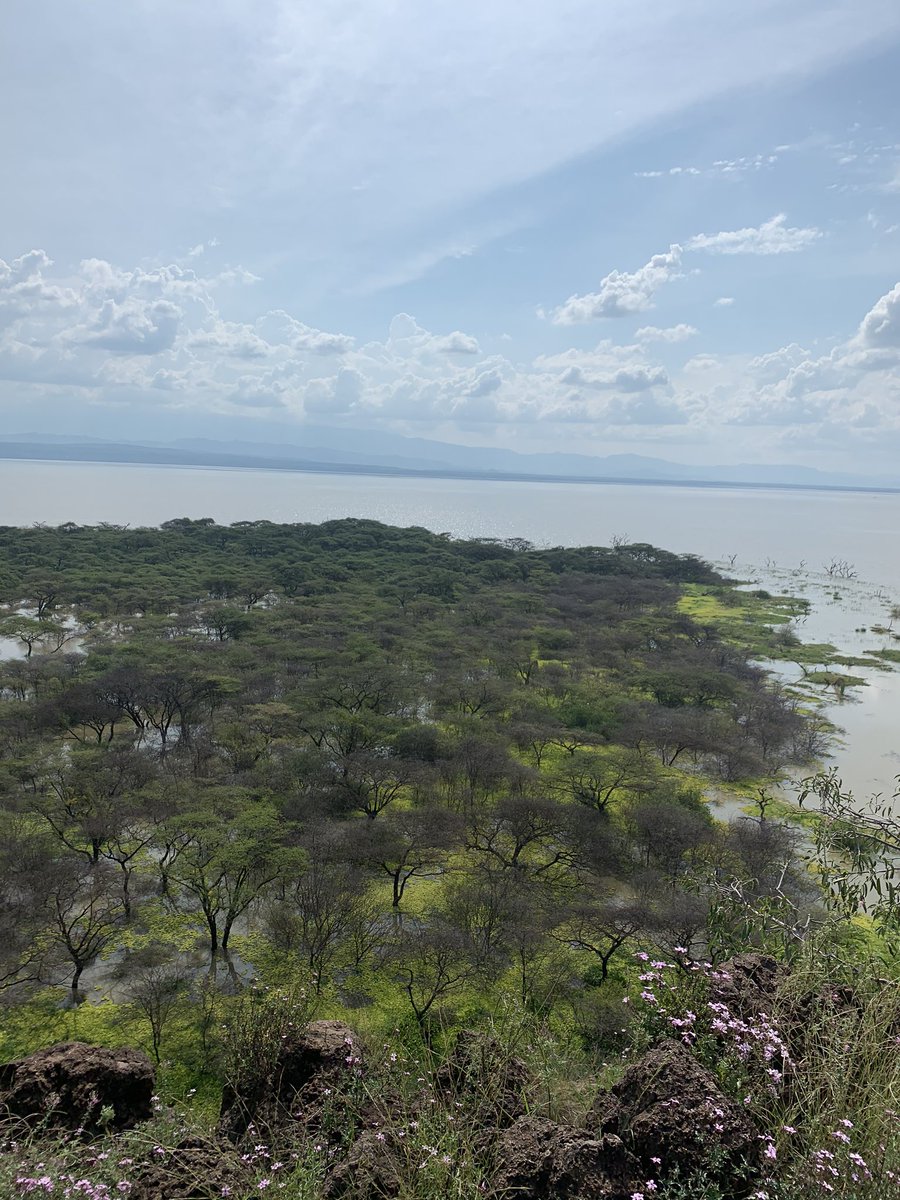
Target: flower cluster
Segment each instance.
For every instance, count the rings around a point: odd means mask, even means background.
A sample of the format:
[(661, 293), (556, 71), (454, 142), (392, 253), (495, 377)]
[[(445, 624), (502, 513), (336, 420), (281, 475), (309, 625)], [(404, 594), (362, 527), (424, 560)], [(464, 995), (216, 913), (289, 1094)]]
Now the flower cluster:
[(726, 972), (714, 969), (711, 963), (690, 961), (685, 950), (680, 962), (651, 960), (645, 952), (639, 952), (636, 956), (645, 966), (638, 978), (642, 986), (640, 998), (686, 1046), (693, 1046), (702, 1034), (711, 1034), (739, 1062), (749, 1067), (760, 1067), (768, 1090), (773, 1094), (777, 1093), (792, 1065), (787, 1047), (773, 1021), (764, 1013), (758, 1013), (749, 1021), (733, 1014), (725, 1003), (714, 999), (705, 1000), (701, 1016), (690, 1008), (680, 1010), (680, 982), (686, 974), (701, 977), (713, 985), (726, 981), (731, 977)]
[[(731, 982), (731, 974), (706, 962), (692, 960), (683, 948), (677, 948), (678, 961), (653, 960), (644, 951), (635, 955), (642, 967), (639, 977), (645, 1022), (654, 1036), (663, 1033), (677, 1037), (687, 1046), (710, 1055), (721, 1078), (725, 1065), (731, 1093), (760, 1120), (791, 1100), (791, 1081), (798, 1069), (772, 1016), (760, 1010), (740, 1017), (723, 1001), (721, 985)], [(900, 1172), (897, 1168), (897, 1144), (900, 1140), (900, 1116), (888, 1109), (884, 1114), (897, 1128), (890, 1148), (881, 1143), (867, 1161), (854, 1144), (854, 1123), (845, 1116), (835, 1122), (823, 1144), (811, 1150), (794, 1125), (781, 1124), (775, 1133), (762, 1133), (760, 1160), (764, 1170), (763, 1186), (750, 1194), (750, 1200), (773, 1200), (786, 1194), (780, 1181), (787, 1178), (780, 1169), (786, 1164), (802, 1178), (803, 1195), (816, 1194), (825, 1200), (832, 1196), (882, 1196), (885, 1185), (900, 1197)], [(633, 1196), (631, 1200), (650, 1200), (648, 1184)], [(712, 1129), (722, 1132), (722, 1124), (713, 1120)], [(785, 1151), (783, 1164), (778, 1147)]]

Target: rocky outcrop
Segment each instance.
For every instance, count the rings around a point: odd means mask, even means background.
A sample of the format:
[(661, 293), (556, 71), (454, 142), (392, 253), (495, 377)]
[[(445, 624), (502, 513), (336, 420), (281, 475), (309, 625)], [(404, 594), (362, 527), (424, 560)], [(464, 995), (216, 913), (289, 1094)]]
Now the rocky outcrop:
[(250, 1173), (237, 1154), (229, 1151), (218, 1142), (188, 1139), (156, 1156), (138, 1172), (128, 1193), (129, 1200), (210, 1200), (224, 1196), (241, 1194), (250, 1184)]
[(458, 1034), (452, 1052), (435, 1074), (435, 1087), (444, 1098), (462, 1103), (468, 1119), (480, 1127), (486, 1125), (498, 1130), (507, 1127), (528, 1111), (528, 1094), (534, 1090), (534, 1081), (528, 1069), (522, 1061), (506, 1052), (495, 1038), (470, 1030), (463, 1030)]
[(339, 1021), (321, 1020), (312, 1022), (304, 1030), (286, 1038), (271, 1069), (248, 1072), (225, 1087), (220, 1112), (219, 1131), (235, 1142), (247, 1132), (251, 1123), (260, 1128), (274, 1128), (288, 1120), (316, 1124), (330, 1099), (345, 1089), (347, 1082), (362, 1070), (362, 1055), (359, 1040), (350, 1027)]
[(63, 1129), (92, 1134), (106, 1128), (121, 1130), (130, 1128), (151, 1117), (155, 1076), (153, 1066), (145, 1054), (133, 1049), (112, 1050), (77, 1042), (58, 1044), (17, 1061), (0, 1066), (0, 1114), (16, 1117), (32, 1125), (41, 1124), (43, 1128)]
[(713, 1077), (680, 1042), (667, 1039), (656, 1045), (628, 1069), (612, 1090), (598, 1095), (586, 1124), (595, 1134), (617, 1134), (640, 1163), (643, 1178), (664, 1178), (675, 1174), (684, 1179), (701, 1170), (729, 1186), (728, 1195), (741, 1195), (740, 1181), (751, 1179), (758, 1161), (759, 1141), (756, 1129), (742, 1109), (722, 1093)]
[[(465, 1030), (433, 1077), (403, 1096), (383, 1091), (392, 1084), (376, 1072), (363, 1076), (363, 1056), (355, 1033), (340, 1021), (317, 1021), (282, 1040), (276, 1057), (254, 1071), (251, 1067), (225, 1091), (217, 1134), (207, 1139), (187, 1138), (173, 1149), (158, 1146), (134, 1167), (132, 1200), (201, 1200), (253, 1190), (256, 1150), (288, 1164), (314, 1146), (327, 1173), (320, 1192), (324, 1200), (390, 1200), (408, 1194), (419, 1167), (419, 1138), (408, 1135), (422, 1123), (446, 1117), (448, 1130), (464, 1129), (468, 1166), (495, 1200), (630, 1200), (637, 1193), (647, 1195), (674, 1179), (683, 1188), (699, 1175), (720, 1187), (723, 1200), (745, 1200), (757, 1185), (762, 1141), (742, 1106), (724, 1096), (713, 1076), (680, 1041), (666, 1039), (649, 1049), (610, 1090), (599, 1093), (582, 1128), (528, 1115), (536, 1087), (528, 1068), (489, 1036)], [(148, 1058), (135, 1050), (116, 1051), (70, 1042), (0, 1067), (0, 1113), (32, 1124), (91, 1136), (101, 1130), (130, 1128), (151, 1115), (154, 1074)], [(745, 990), (732, 994), (733, 1006), (756, 1004), (768, 978), (748, 963), (748, 969), (730, 967), (725, 982)]]
[(639, 1190), (639, 1165), (618, 1136), (610, 1134), (592, 1134), (580, 1129), (533, 1117), (522, 1117), (505, 1131), (497, 1145), (499, 1167), (492, 1181), (492, 1195), (498, 1200), (628, 1200)]
[(749, 952), (730, 959), (715, 970), (712, 977), (711, 1000), (725, 1004), (732, 1014), (746, 1021), (750, 1021), (763, 1014), (772, 1017), (779, 990), (790, 975), (788, 968), (770, 956), (755, 952)]
[(323, 1186), (321, 1195), (324, 1200), (388, 1200), (401, 1195), (402, 1182), (397, 1170), (395, 1155), (399, 1149), (395, 1135), (366, 1131), (352, 1143), (346, 1155), (329, 1174)]

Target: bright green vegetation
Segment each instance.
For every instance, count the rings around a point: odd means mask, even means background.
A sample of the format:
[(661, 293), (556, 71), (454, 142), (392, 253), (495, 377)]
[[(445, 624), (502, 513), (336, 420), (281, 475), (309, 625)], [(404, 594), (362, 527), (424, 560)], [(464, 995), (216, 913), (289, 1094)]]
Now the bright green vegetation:
[[(539, 550), (522, 541), (463, 540), (356, 519), (301, 526), (181, 520), (157, 528), (0, 529), (0, 631), (22, 654), (0, 668), (0, 1060), (67, 1038), (141, 1045), (157, 1058), (165, 1097), (190, 1101), (193, 1122), (214, 1113), (225, 1067), (222, 1033), (251, 981), (305, 992), (305, 1013), (341, 1017), (374, 1041), (431, 1054), (460, 1026), (490, 1024), (505, 1010), (521, 1038), (559, 1066), (561, 1093), (618, 1057), (634, 1037), (621, 1002), (636, 984), (635, 948), (719, 960), (750, 945), (796, 959), (825, 912), (793, 831), (765, 811), (723, 826), (712, 819), (703, 791), (714, 783), (754, 796), (765, 781), (821, 756), (821, 727), (753, 660), (778, 656), (821, 666), (820, 648), (801, 647), (788, 626), (803, 602), (737, 591), (700, 560), (644, 546)], [(869, 951), (843, 932), (836, 940), (851, 975)]]
[(866, 654), (885, 663), (900, 664), (900, 650), (888, 648), (883, 648), (875, 650), (866, 651)]
[(900, 653), (890, 650), (866, 652), (866, 656), (847, 656), (829, 643), (802, 643), (792, 623), (808, 611), (809, 601), (789, 596), (774, 596), (763, 590), (745, 591), (723, 584), (714, 585), (690, 583), (684, 586), (679, 608), (700, 624), (713, 626), (720, 636), (747, 651), (753, 659), (793, 662), (804, 669), (806, 679), (812, 679), (806, 669), (812, 667), (827, 673), (831, 667), (871, 667), (880, 665), (868, 656), (879, 658), (888, 670), (890, 663), (900, 662)]
[(802, 644), (790, 624), (808, 611), (809, 602), (802, 598), (772, 595), (765, 590), (745, 591), (723, 580), (716, 583), (685, 583), (679, 605), (680, 609), (701, 624), (714, 626), (721, 636), (739, 645), (755, 658), (794, 658), (790, 651), (834, 651), (834, 647), (809, 647)]

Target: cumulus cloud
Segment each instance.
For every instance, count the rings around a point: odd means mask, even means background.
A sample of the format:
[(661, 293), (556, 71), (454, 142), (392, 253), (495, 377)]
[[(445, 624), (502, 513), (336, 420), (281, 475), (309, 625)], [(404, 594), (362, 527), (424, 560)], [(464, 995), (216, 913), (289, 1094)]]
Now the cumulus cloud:
[(337, 374), (329, 378), (317, 378), (310, 381), (303, 392), (304, 411), (316, 414), (347, 414), (359, 405), (366, 387), (366, 380), (362, 373), (354, 368), (342, 367)]
[(270, 409), (285, 408), (285, 401), (278, 388), (269, 386), (252, 376), (244, 376), (238, 380), (237, 385), (228, 395), (227, 399), (236, 406), (243, 408)]
[(900, 284), (878, 299), (861, 322), (855, 334), (823, 356), (814, 357), (795, 343), (749, 361), (746, 376), (758, 385), (742, 392), (728, 419), (744, 425), (807, 425), (826, 422), (832, 430), (842, 427), (848, 430), (863, 429), (900, 430), (900, 419), (895, 398), (900, 391)]
[(652, 388), (669, 385), (669, 376), (662, 367), (638, 366), (620, 369), (610, 374), (593, 374), (584, 370), (581, 366), (574, 365), (569, 367), (559, 376), (560, 382), (568, 385), (602, 391), (617, 391), (623, 393), (634, 393), (646, 391)]
[(734, 305), (735, 301), (735, 297), (723, 296), (716, 299), (714, 303), (714, 307), (730, 307)]
[(651, 342), (676, 343), (681, 342), (698, 334), (698, 330), (692, 324), (680, 323), (673, 326), (661, 328), (652, 325), (639, 328), (634, 335), (636, 342)]
[(476, 355), (480, 353), (479, 344), (475, 338), (458, 331), (454, 332), (444, 337), (437, 339), (435, 345), (438, 350), (451, 354)]
[(45, 279), (45, 273), (54, 263), (42, 249), (35, 249), (15, 259), (9, 263), (0, 258), (0, 326), (7, 325), (30, 314), (44, 313), (53, 308), (59, 309), (70, 308), (76, 303), (76, 294), (63, 284)]
[[(47, 256), (37, 251), (0, 267), (0, 299), (14, 297), (14, 312), (0, 336), (0, 380), (10, 381), (10, 395), (51, 395), (223, 412), (282, 413), (286, 417), (425, 427), (456, 423), (474, 429), (516, 424), (522, 428), (582, 425), (587, 433), (632, 428), (645, 440), (656, 427), (688, 440), (731, 425), (786, 430), (825, 423), (870, 435), (900, 426), (895, 398), (900, 388), (900, 284), (876, 300), (846, 341), (818, 357), (795, 343), (755, 356), (697, 354), (678, 366), (676, 348), (697, 335), (691, 324), (643, 325), (626, 345), (607, 338), (589, 347), (573, 346), (523, 362), (483, 353), (475, 337), (461, 330), (431, 331), (406, 312), (396, 315), (383, 337), (360, 345), (346, 333), (322, 331), (279, 308), (244, 322), (219, 311), (234, 301), (222, 271), (207, 276), (178, 264), (125, 270), (103, 260), (87, 260), (69, 275), (56, 272)], [(680, 251), (675, 246), (633, 273), (612, 273), (603, 283), (613, 308), (632, 296), (650, 304), (654, 290), (681, 271)], [(666, 365), (654, 360), (654, 350), (665, 349)]]
[(137, 298), (129, 298), (120, 304), (112, 299), (105, 299), (90, 326), (76, 328), (67, 335), (68, 340), (120, 354), (154, 355), (171, 348), (178, 333), (183, 310), (166, 299), (146, 303)]
[(274, 352), (273, 346), (259, 335), (253, 328), (247, 325), (219, 320), (212, 324), (210, 328), (196, 331), (190, 334), (185, 343), (188, 349), (216, 350), (227, 356), (246, 359), (266, 358)]
[(767, 256), (801, 251), (807, 248), (822, 237), (822, 232), (815, 228), (787, 227), (785, 214), (778, 214), (759, 226), (730, 231), (722, 231), (713, 235), (701, 234), (692, 237), (686, 245), (686, 249), (693, 251), (701, 250), (716, 254), (731, 255), (756, 255)]
[(599, 398), (586, 397), (576, 392), (547, 407), (540, 414), (540, 420), (547, 422), (560, 422), (586, 425), (603, 428), (629, 426), (675, 426), (687, 424), (688, 416), (676, 402), (650, 395), (623, 397), (619, 396)]
[(858, 342), (868, 347), (879, 348), (900, 349), (900, 282), (891, 291), (881, 297), (863, 318), (857, 336)]
[(796, 343), (792, 343), (775, 351), (752, 358), (748, 365), (748, 370), (759, 382), (774, 382), (784, 377), (786, 373), (809, 359), (809, 352)]
[(666, 252), (654, 255), (646, 264), (633, 272), (612, 271), (602, 279), (597, 292), (573, 296), (551, 313), (551, 320), (558, 325), (572, 325), (602, 318), (617, 318), (630, 316), (652, 308), (657, 291), (666, 283), (681, 276), (682, 247), (673, 243)]
[[(685, 253), (705, 252), (720, 255), (746, 255), (769, 256), (800, 251), (810, 246), (823, 235), (817, 228), (787, 227), (785, 214), (778, 214), (759, 226), (692, 236), (684, 245), (672, 244), (666, 252), (654, 255), (648, 262), (634, 272), (612, 271), (603, 278), (596, 292), (571, 295), (567, 301), (550, 312), (550, 319), (556, 325), (574, 325), (599, 319), (631, 317), (654, 307), (656, 294), (664, 284), (683, 275), (683, 257)], [(653, 326), (644, 327), (637, 336), (652, 339), (676, 341), (690, 335), (691, 325), (678, 325), (671, 328), (667, 336)], [(714, 303), (721, 308), (734, 303), (731, 297), (722, 297)]]

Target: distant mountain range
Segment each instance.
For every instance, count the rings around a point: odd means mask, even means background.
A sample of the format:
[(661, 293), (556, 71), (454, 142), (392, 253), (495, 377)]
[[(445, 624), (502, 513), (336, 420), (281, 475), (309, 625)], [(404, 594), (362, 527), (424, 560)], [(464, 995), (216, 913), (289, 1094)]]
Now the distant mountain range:
[(519, 480), (603, 481), (713, 485), (900, 490), (900, 479), (864, 477), (792, 465), (749, 464), (694, 466), (635, 454), (614, 454), (603, 457), (562, 453), (523, 453), (505, 449), (467, 446), (370, 430), (359, 431), (306, 426), (290, 428), (291, 435), (304, 443), (218, 440), (200, 437), (182, 438), (169, 442), (112, 440), (64, 435), (38, 434), (0, 435), (0, 459), (19, 459), (309, 471), (339, 473)]

